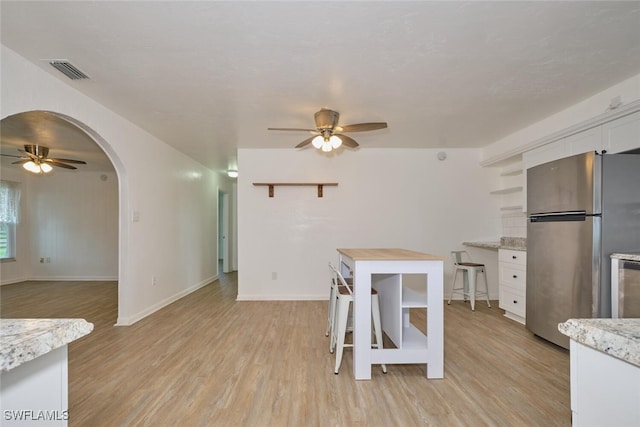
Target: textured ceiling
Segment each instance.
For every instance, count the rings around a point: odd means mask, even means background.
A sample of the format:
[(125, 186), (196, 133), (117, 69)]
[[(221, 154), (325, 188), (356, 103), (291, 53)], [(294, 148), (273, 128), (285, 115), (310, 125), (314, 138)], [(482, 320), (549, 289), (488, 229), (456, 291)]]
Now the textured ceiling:
[[(1, 43), (215, 171), (235, 166), (237, 148), (291, 148), (308, 136), (304, 133), (266, 131), (267, 127), (313, 127), (313, 113), (324, 106), (341, 112), (341, 124), (387, 120), (389, 129), (352, 135), (362, 147), (481, 147), (640, 72), (640, 2), (453, 2), (210, 2), (118, 2), (1, 1)], [(46, 59), (68, 59), (91, 79), (73, 82), (47, 64)]]

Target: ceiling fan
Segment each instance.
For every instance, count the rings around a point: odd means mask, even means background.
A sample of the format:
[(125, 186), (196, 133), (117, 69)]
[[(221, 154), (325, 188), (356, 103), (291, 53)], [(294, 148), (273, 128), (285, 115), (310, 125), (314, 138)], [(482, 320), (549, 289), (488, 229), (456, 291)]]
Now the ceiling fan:
[(2, 154), (2, 156), (13, 157), (20, 159), (11, 163), (14, 164), (22, 164), (25, 169), (33, 173), (39, 174), (51, 172), (53, 166), (75, 170), (77, 168), (71, 164), (86, 164), (86, 162), (81, 160), (56, 158), (48, 158), (49, 148), (43, 146), (31, 144), (24, 144), (24, 150), (20, 149), (17, 150), (25, 154), (22, 156), (18, 156), (6, 154)]
[(354, 148), (360, 145), (352, 138), (343, 134), (345, 132), (354, 132), (369, 131), (387, 128), (387, 122), (380, 122), (362, 123), (342, 126), (338, 126), (339, 116), (338, 112), (328, 109), (323, 108), (314, 114), (316, 129), (284, 128), (268, 128), (268, 130), (287, 131), (306, 131), (315, 135), (306, 139), (298, 144), (295, 148), (301, 148), (311, 143), (314, 147), (326, 152), (328, 152), (339, 147), (343, 144), (348, 147)]

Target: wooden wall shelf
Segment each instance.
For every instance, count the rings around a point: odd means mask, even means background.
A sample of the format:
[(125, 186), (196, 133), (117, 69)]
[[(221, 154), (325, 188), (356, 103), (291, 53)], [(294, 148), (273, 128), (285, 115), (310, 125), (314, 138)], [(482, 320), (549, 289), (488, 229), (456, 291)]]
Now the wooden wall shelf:
[(339, 183), (253, 183), (254, 186), (268, 186), (268, 197), (274, 197), (274, 186), (317, 186), (317, 197), (323, 197), (323, 186), (337, 186)]

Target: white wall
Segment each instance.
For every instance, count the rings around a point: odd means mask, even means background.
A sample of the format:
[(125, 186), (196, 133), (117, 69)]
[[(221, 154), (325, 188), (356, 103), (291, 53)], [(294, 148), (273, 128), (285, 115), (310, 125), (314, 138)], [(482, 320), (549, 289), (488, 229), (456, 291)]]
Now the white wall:
[[(115, 173), (104, 173), (76, 171), (72, 173), (55, 171), (45, 176), (37, 176), (21, 170), (10, 170), (5, 168), (2, 172), (2, 178), (22, 182), (21, 207), (21, 220), (17, 234), (18, 255), (15, 262), (5, 262), (1, 264), (2, 284), (28, 280), (117, 280), (118, 272), (118, 185)], [(42, 264), (40, 258), (46, 258)], [(107, 177), (102, 181), (101, 176)]]
[[(437, 150), (419, 149), (372, 149), (362, 148), (357, 151), (344, 150), (328, 156), (313, 149), (297, 150), (283, 149), (279, 150), (239, 149), (238, 154), (240, 175), (238, 179), (239, 277), (238, 299), (327, 299), (328, 262), (337, 260), (336, 247), (398, 247), (447, 256), (445, 287), (449, 289), (449, 251), (462, 248), (461, 242), (472, 240), (495, 240), (499, 235), (501, 225), (497, 199), (489, 195), (491, 170), (479, 166), (479, 150), (465, 149), (447, 150), (448, 158), (444, 161), (437, 160)], [(324, 187), (324, 198), (316, 198), (316, 187), (276, 187), (274, 198), (267, 197), (267, 188), (253, 186), (252, 182), (338, 182), (338, 187)], [(473, 253), (482, 261), (497, 265), (497, 252), (481, 250)], [(492, 297), (497, 299), (497, 271), (489, 271)]]
[[(42, 110), (64, 115), (88, 132), (105, 151), (115, 165), (119, 181), (119, 237), (118, 241), (119, 311), (118, 324), (130, 324), (184, 295), (217, 278), (217, 193), (220, 186), (220, 176), (153, 136), (30, 63), (6, 47), (2, 45), (1, 84), (2, 95), (1, 118), (27, 111)], [(138, 213), (139, 221), (133, 222), (133, 212)], [(152, 285), (152, 277), (156, 277), (156, 286)]]
[[(55, 171), (48, 176), (31, 175), (28, 189), (25, 195), (28, 208), (24, 218), (30, 229), (30, 268), (32, 280), (117, 280), (118, 272), (118, 185), (115, 173), (80, 172), (69, 173)], [(101, 180), (100, 176), (106, 176), (106, 181)], [(41, 263), (40, 258), (45, 258), (45, 262)]]

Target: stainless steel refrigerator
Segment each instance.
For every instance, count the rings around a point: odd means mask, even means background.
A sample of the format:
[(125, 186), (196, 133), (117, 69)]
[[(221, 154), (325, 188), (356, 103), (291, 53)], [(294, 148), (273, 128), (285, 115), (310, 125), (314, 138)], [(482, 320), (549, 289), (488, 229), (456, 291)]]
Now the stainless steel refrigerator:
[(610, 254), (616, 252), (640, 251), (640, 155), (630, 154), (601, 155), (591, 152), (562, 159), (527, 169), (527, 262), (526, 327), (535, 334), (562, 347), (569, 348), (569, 339), (557, 330), (558, 324), (570, 318), (611, 318), (611, 271)]

